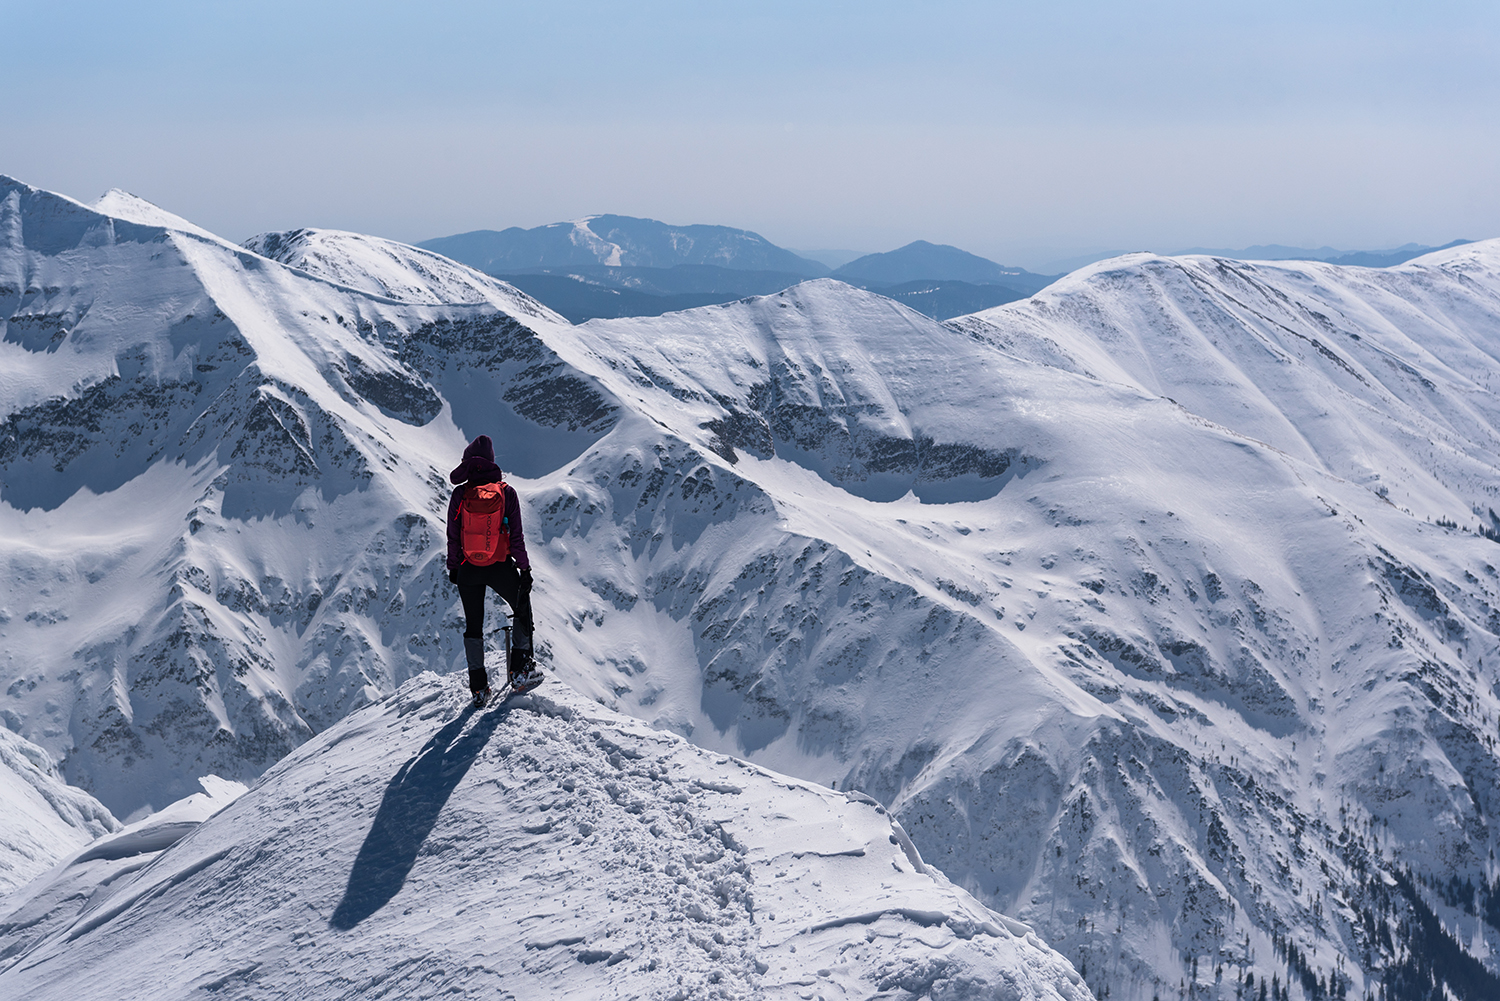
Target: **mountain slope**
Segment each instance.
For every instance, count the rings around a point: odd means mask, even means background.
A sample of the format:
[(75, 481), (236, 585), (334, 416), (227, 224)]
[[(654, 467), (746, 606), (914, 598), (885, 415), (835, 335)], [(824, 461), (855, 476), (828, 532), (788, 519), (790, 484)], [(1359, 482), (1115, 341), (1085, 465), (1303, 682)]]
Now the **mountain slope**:
[[(258, 786), (19, 953), (0, 972), (0, 989), (17, 998), (185, 998), (206, 991), (270, 997), (387, 995), (694, 997), (868, 997), (885, 991), (923, 997), (1085, 1001), (1090, 995), (1067, 962), (1038, 943), (1025, 926), (988, 911), (924, 863), (880, 808), (705, 752), (593, 705), (559, 686), (478, 714), (466, 708), (456, 680), (427, 674), (408, 682), (396, 695), (341, 722), (272, 769)], [(7, 954), (7, 929), (0, 926), (0, 954)]]
[[(783, 272), (747, 271), (697, 265), (682, 265), (669, 269), (589, 266), (504, 275), (504, 281), (537, 297), (573, 322), (579, 324), (590, 319), (653, 316), (708, 305), (728, 303), (747, 296), (775, 294), (801, 282), (803, 277)], [(1026, 293), (1004, 285), (977, 285), (951, 280), (922, 280), (891, 286), (866, 285), (869, 289), (938, 320), (963, 315), (1025, 297)]]
[(773, 293), (801, 282), (803, 274), (725, 268), (712, 265), (678, 265), (672, 268), (608, 267), (600, 265), (583, 265), (567, 268), (551, 268), (503, 274), (506, 282), (546, 301), (549, 306), (576, 324), (598, 317), (655, 316), (667, 312), (730, 301), (750, 295)]
[(201, 790), (124, 827), (114, 824), (110, 833), (92, 839), (74, 840), (53, 861), (62, 862), (0, 900), (0, 972), (9, 967), (44, 940), (71, 925), (84, 912), (99, 906), (156, 858), (245, 791), (246, 786), (210, 775), (199, 778)]
[(765, 271), (786, 271), (808, 276), (826, 275), (828, 268), (770, 243), (758, 234), (729, 227), (705, 225), (674, 226), (647, 219), (613, 215), (599, 215), (528, 229), (513, 227), (500, 231), (482, 230), (424, 241), (417, 245), (491, 274), (515, 272), (533, 268), (584, 265), (624, 267), (672, 268), (677, 265), (713, 265), (726, 268)]
[[(1115, 367), (1101, 384), (1058, 351), (1048, 367), (985, 349), (1010, 346), (957, 322), (951, 338), (875, 298), (816, 282), (765, 300), (641, 321), (593, 322), (595, 373), (686, 439), (725, 460), (686, 471), (683, 456), (589, 454), (556, 488), (538, 494), (549, 531), (568, 541), (557, 576), (586, 575), (564, 604), (580, 607), (577, 646), (620, 676), (598, 692), (637, 714), (802, 775), (853, 784), (891, 802), (919, 842), (993, 906), (1016, 908), (1116, 995), (1149, 997), (1199, 959), (1206, 990), (1221, 966), (1357, 992), (1412, 975), (1409, 957), (1437, 947), (1414, 931), (1436, 910), (1452, 951), (1496, 935), (1461, 897), (1422, 888), (1461, 884), (1491, 888), (1487, 818), (1497, 787), (1492, 728), (1498, 606), (1491, 542), (1431, 524), (1299, 453), (1263, 444), (1155, 396)], [(1495, 327), (1495, 245), (1431, 263), (1412, 280), (1430, 290), (1417, 300), (1379, 299), (1365, 274), (1325, 273), (1318, 301), (1304, 300), (1309, 323), (1341, 299), (1378, 344), (1381, 308), (1426, 315), (1438, 329), (1481, 347)], [(1464, 417), (1465, 452), (1410, 453), (1398, 496), (1428, 497), (1430, 516), (1454, 518), (1487, 498), (1483, 479), (1460, 476), (1488, 454), (1487, 413), (1459, 383), (1444, 411)], [(1309, 342), (1276, 356), (1288, 393), (1283, 421), (1314, 419), (1325, 409), (1291, 407), (1292, 397), (1333, 400), (1345, 368)], [(1080, 276), (1078, 286), (1112, 302), (1093, 336), (1096, 355), (1153, 327), (1138, 316), (1153, 300), (1104, 276)], [(1349, 410), (1367, 441), (1426, 434), (1430, 423), (1416, 410)], [(1030, 307), (1002, 307), (1010, 336), (1052, 352), (1051, 330)], [(1225, 322), (1215, 336), (1265, 354), (1255, 330)], [(1493, 986), (1457, 959), (1437, 976)], [(1444, 385), (1390, 362), (1394, 380)]]
[(1432, 254), (1416, 264), (1388, 270), (1354, 270), (1312, 263), (1276, 266), (1206, 258), (1161, 258), (1139, 254), (1092, 266), (1064, 279), (1022, 311), (1005, 307), (953, 321), (956, 328), (991, 341), (1010, 353), (1170, 397), (1192, 412), (1277, 448), (1334, 475), (1367, 486), (1417, 515), (1492, 527), (1488, 510), (1495, 497), (1494, 472), (1500, 461), (1500, 406), (1490, 388), (1500, 382), (1500, 294), (1495, 287), (1495, 242)]

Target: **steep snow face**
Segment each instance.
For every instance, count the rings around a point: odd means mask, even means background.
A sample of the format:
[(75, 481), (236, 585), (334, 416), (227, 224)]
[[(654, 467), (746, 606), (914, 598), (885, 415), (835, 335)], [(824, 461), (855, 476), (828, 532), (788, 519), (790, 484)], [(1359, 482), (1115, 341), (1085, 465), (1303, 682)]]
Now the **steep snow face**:
[(370, 296), (192, 232), (129, 221), (8, 180), (0, 184), (0, 539), (0, 637), (6, 651), (6, 724), (46, 748), (67, 776), (123, 816), (182, 797), (201, 773), (250, 780), (312, 734), (426, 667), (451, 664), (457, 633), (442, 551), (446, 477), (474, 426), (533, 446), (507, 454), (507, 468), (532, 473), (596, 440), (613, 420), (603, 398), (513, 317), (490, 304), (427, 306)]
[[(426, 674), (311, 741), (270, 771), (258, 786), (171, 846), (147, 868), (102, 888), (82, 907), (60, 901), (61, 919), (0, 924), (0, 990), (14, 998), (191, 997), (205, 990), (264, 997), (404, 995), (677, 998), (862, 998), (877, 995), (1041, 1001), (1087, 1001), (1091, 995), (1066, 960), (1039, 943), (1026, 926), (988, 910), (923, 862), (898, 825), (878, 806), (716, 755), (597, 706), (559, 685), (477, 714), (467, 707), (455, 679)], [(41, 922), (50, 930), (15, 949), (15, 938)]]
[(120, 825), (104, 806), (80, 789), (66, 785), (50, 758), (43, 749), (6, 729), (0, 728), (0, 801), (5, 807), (0, 813), (0, 911), (8, 907), (7, 896), (53, 866), (60, 859), (98, 837), (118, 829)]
[(910, 493), (929, 501), (978, 500), (992, 495), (1026, 467), (1027, 458), (1015, 443), (995, 448), (993, 389), (984, 379), (999, 359), (925, 317), (881, 297), (821, 279), (772, 296), (652, 318), (591, 321), (576, 337), (598, 378), (621, 398), (633, 400), (679, 436), (735, 465), (741, 455), (795, 465), (856, 496), (889, 502)]
[(261, 234), (246, 241), (243, 247), (258, 254), (365, 293), (409, 303), (488, 303), (514, 316), (539, 318), (546, 322), (567, 323), (562, 317), (512, 286), (435, 253), (392, 241), (335, 230), (300, 229), (286, 232)]
[(192, 234), (206, 240), (228, 244), (223, 239), (183, 218), (131, 193), (118, 189), (111, 189), (92, 205), (93, 210), (104, 216), (128, 221), (146, 227), (169, 229)]

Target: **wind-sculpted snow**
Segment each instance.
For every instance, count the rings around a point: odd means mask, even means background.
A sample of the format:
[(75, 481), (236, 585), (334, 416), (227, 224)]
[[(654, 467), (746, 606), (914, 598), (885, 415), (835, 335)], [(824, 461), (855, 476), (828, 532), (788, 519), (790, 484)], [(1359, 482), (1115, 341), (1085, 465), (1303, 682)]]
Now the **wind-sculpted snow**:
[(1459, 999), (1500, 993), (1500, 872), (1493, 867), (1500, 614), (1495, 405), (1490, 387), (1500, 299), (1500, 244), (1478, 243), (1386, 270), (1138, 257), (1097, 264), (1027, 301), (940, 325), (876, 295), (820, 280), (771, 296), (655, 318), (567, 325), (484, 294), (441, 306), (446, 290), (489, 286), (389, 245), (346, 234), (287, 234), (272, 262), (116, 197), (118, 218), (12, 184), (3, 203), (4, 369), (0, 454), (6, 719), (121, 815), (183, 795), (201, 773), (246, 780), (420, 670), (455, 667), (458, 609), (441, 567), (444, 475), (469, 435), (489, 433), (521, 497), (537, 581), (538, 647), (556, 675), (587, 695), (711, 749), (887, 802), (923, 853), (988, 905), (1030, 921), (1110, 998), (1250, 996), (1291, 983), (1291, 997), (1428, 997), (1435, 982)]
[(68, 853), (119, 827), (118, 822), (102, 804), (62, 780), (45, 750), (6, 729), (0, 728), (0, 801), (5, 804), (0, 816), (0, 910), (5, 909), (7, 895), (39, 876)]
[[(99, 905), (137, 873), (151, 864), (162, 852), (194, 831), (199, 825), (247, 790), (244, 784), (229, 782), (211, 774), (198, 779), (201, 790), (123, 828), (110, 817), (109, 832), (92, 840), (60, 839), (53, 848), (57, 865), (0, 901), (0, 972), (13, 965), (28, 952), (78, 919), (79, 915)], [(74, 796), (83, 796), (76, 790), (70, 790)]]
[[(824, 998), (907, 997), (1090, 1001), (1091, 995), (1066, 960), (1039, 943), (1028, 927), (990, 911), (927, 865), (881, 807), (720, 756), (601, 708), (558, 685), (478, 713), (467, 707), (456, 678), (426, 674), (298, 749), (257, 785), (133, 873), (122, 876), (85, 852), (54, 874), (17, 915), (0, 923), (0, 992), (24, 998), (183, 998), (219, 992), (248, 997), (426, 997)], [(87, 875), (107, 873), (110, 880), (85, 894)]]

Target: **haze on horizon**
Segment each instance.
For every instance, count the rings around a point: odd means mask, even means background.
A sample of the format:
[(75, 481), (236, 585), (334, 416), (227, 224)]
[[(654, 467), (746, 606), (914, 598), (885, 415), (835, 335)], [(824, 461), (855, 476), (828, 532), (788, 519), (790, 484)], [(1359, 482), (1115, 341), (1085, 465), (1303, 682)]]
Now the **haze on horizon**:
[(956, 245), (999, 261), (1033, 266), (1088, 251), (1269, 244), (1365, 249), (1499, 235), (1500, 6), (1474, 1), (1219, 5), (1160, 0), (1130, 6), (1087, 0), (1061, 5), (963, 2), (691, 3), (447, 3), (429, 10), (399, 3), (66, 3), (5, 5), (10, 44), (3, 74), (14, 119), (0, 143), (0, 172), (86, 201), (119, 186), (233, 239), (302, 225), (349, 229), (411, 242), (474, 229), (535, 225), (602, 212), (748, 228), (785, 247), (888, 250), (919, 238)]

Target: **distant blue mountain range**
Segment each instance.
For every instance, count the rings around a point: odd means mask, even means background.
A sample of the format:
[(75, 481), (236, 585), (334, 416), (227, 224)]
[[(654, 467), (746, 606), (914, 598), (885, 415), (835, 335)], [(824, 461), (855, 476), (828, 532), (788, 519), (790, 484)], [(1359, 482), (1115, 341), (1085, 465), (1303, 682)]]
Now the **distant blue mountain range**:
[(708, 265), (731, 269), (789, 272), (805, 278), (826, 276), (830, 269), (773, 244), (753, 232), (723, 226), (701, 225), (675, 226), (648, 219), (614, 215), (597, 215), (570, 222), (561, 222), (528, 229), (512, 227), (502, 231), (482, 230), (424, 241), (418, 245), (491, 274), (517, 273), (531, 269), (583, 266), (670, 268), (680, 265)]
[[(891, 252), (865, 255), (833, 271), (831, 276), (860, 286), (887, 285), (913, 281), (943, 279), (967, 282), (973, 284), (1006, 284), (1032, 291), (1038, 290), (1056, 277), (1035, 275), (1021, 268), (1007, 267), (952, 246), (935, 244), (919, 240)], [(1031, 287), (1044, 278), (1043, 286)]]
[(832, 271), (825, 265), (777, 246), (751, 231), (708, 225), (674, 226), (653, 220), (613, 215), (602, 215), (526, 229), (482, 230), (424, 241), (418, 245), (507, 280), (577, 323), (595, 317), (650, 315), (777, 292), (810, 278), (828, 276), (893, 297), (928, 315), (943, 319), (1023, 298), (1043, 288), (1054, 278), (1006, 267), (955, 247), (918, 241), (888, 253), (864, 255)]
[[(595, 317), (646, 316), (778, 292), (803, 280), (827, 276), (892, 297), (927, 315), (945, 319), (1031, 296), (1059, 277), (1003, 265), (952, 246), (919, 240), (888, 252), (862, 255), (835, 268), (778, 246), (751, 231), (712, 225), (674, 226), (654, 220), (618, 215), (599, 215), (526, 229), (482, 230), (428, 240), (417, 245), (509, 281), (576, 323)], [(1439, 248), (1409, 244), (1391, 250), (1355, 252), (1270, 245), (1237, 249), (1191, 248), (1176, 253), (1265, 260), (1322, 260), (1349, 265), (1386, 268)], [(1055, 263), (1060, 274), (1115, 254), (1110, 252)]]

